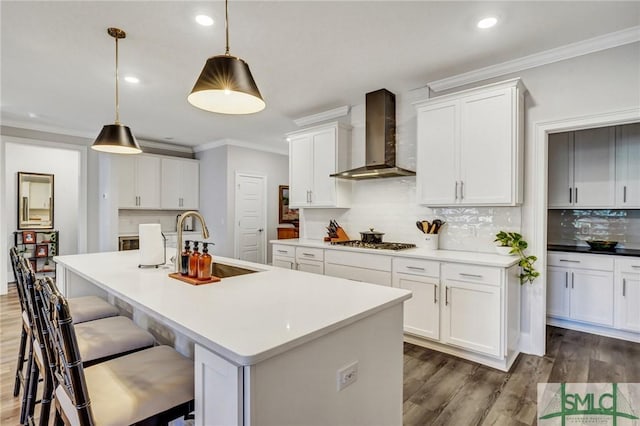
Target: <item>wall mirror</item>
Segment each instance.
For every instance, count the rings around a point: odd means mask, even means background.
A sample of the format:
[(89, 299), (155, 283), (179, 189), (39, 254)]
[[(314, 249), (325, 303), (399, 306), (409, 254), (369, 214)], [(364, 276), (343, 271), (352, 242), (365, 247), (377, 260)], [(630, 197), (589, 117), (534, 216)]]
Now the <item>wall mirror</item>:
[(17, 204), (18, 210), (18, 229), (53, 229), (54, 223), (54, 174), (45, 174), (25, 172), (18, 172)]
[(297, 223), (299, 219), (299, 214), (298, 209), (289, 209), (289, 185), (279, 185), (279, 223)]

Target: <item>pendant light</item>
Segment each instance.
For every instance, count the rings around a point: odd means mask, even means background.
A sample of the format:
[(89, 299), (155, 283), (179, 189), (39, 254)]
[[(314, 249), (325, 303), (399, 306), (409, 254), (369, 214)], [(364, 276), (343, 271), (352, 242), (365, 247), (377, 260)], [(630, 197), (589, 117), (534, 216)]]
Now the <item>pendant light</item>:
[(227, 114), (249, 114), (258, 112), (264, 109), (266, 105), (252, 76), (247, 63), (239, 57), (230, 56), (229, 48), (228, 0), (225, 0), (225, 15), (226, 49), (225, 54), (209, 57), (199, 77), (187, 99), (195, 107), (211, 112)]
[(121, 124), (119, 120), (119, 87), (118, 64), (118, 40), (126, 37), (126, 33), (122, 30), (117, 28), (108, 28), (107, 33), (115, 39), (116, 52), (115, 61), (116, 68), (115, 81), (115, 124), (105, 125), (92, 146), (92, 149), (103, 152), (122, 154), (137, 154), (142, 152), (142, 151), (131, 131), (129, 127)]

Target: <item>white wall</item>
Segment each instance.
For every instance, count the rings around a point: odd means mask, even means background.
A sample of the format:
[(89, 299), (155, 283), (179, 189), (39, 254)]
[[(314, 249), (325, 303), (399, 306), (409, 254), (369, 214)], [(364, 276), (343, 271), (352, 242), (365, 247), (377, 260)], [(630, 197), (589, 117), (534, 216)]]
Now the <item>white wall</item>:
[(216, 246), (210, 247), (210, 252), (214, 255), (218, 255), (226, 257), (233, 257), (233, 244), (228, 235), (227, 226), (228, 219), (227, 202), (228, 183), (227, 178), (227, 156), (228, 146), (222, 146), (196, 153), (196, 158), (200, 160), (200, 212), (205, 219), (210, 235), (210, 241), (214, 242)]
[[(7, 225), (7, 248), (14, 244), (12, 231), (17, 230), (17, 207), (16, 203), (17, 179), (17, 171), (54, 174), (54, 228), (60, 232), (59, 243), (59, 255), (77, 253), (81, 244), (79, 240), (80, 230), (78, 224), (86, 220), (81, 207), (81, 188), (84, 188), (81, 178), (82, 159), (79, 150), (25, 144), (7, 137), (2, 139), (5, 144), (5, 158), (4, 195), (6, 199), (6, 214), (4, 219)], [(10, 264), (7, 264), (7, 275), (10, 280), (12, 276)], [(6, 293), (6, 279), (0, 292)]]

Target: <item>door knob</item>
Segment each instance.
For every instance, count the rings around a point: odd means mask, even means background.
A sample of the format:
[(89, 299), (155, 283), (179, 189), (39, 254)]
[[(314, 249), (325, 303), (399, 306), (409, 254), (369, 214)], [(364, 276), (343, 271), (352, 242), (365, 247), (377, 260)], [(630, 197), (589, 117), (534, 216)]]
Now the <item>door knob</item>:
[(264, 230), (265, 229), (262, 228), (258, 229), (258, 232), (263, 232)]

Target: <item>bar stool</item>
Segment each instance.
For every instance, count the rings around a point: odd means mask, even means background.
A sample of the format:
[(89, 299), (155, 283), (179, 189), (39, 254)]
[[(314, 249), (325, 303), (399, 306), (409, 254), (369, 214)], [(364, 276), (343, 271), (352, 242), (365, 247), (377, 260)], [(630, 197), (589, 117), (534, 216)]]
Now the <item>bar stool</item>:
[[(18, 295), (21, 306), (22, 324), (22, 328), (18, 353), (13, 396), (18, 396), (21, 386), (24, 387), (25, 378), (22, 372), (25, 362), (30, 360), (32, 355), (32, 349), (29, 344), (29, 351), (27, 354), (28, 333), (31, 327), (29, 321), (28, 310), (24, 293), (24, 287), (22, 283), (22, 270), (18, 267), (21, 257), (19, 255), (16, 247), (10, 247), (10, 259), (15, 278)], [(117, 316), (119, 313), (117, 308), (100, 298), (95, 296), (85, 296), (76, 298), (69, 299), (69, 304), (75, 323), (79, 323), (109, 317)]]
[(177, 417), (185, 416), (193, 410), (194, 388), (194, 363), (168, 346), (158, 346), (88, 367), (84, 366), (78, 346), (77, 326), (72, 323), (68, 303), (56, 289), (50, 277), (38, 281), (37, 288), (43, 308), (42, 318), (48, 330), (46, 347), (51, 360), (51, 373), (58, 382), (55, 390), (56, 424), (88, 426), (98, 424), (102, 425), (163, 424)]
[[(48, 419), (54, 386), (54, 378), (50, 373), (50, 361), (45, 347), (46, 337), (49, 332), (44, 326), (43, 319), (43, 303), (35, 289), (35, 274), (26, 260), (22, 259), (18, 267), (22, 270), (23, 292), (26, 297), (31, 328), (30, 332), (33, 351), (33, 356), (27, 368), (27, 381), (25, 387), (26, 391), (23, 396), (23, 405), (21, 423), (26, 424), (32, 423), (35, 409), (37, 388), (40, 374), (44, 379), (44, 389), (41, 404), (40, 425), (48, 424)], [(88, 364), (100, 362), (153, 346), (155, 341), (151, 334), (135, 325), (130, 319), (120, 316), (115, 316), (76, 324), (78, 337), (76, 344)], [(49, 277), (50, 286), (58, 291), (53, 281)]]

